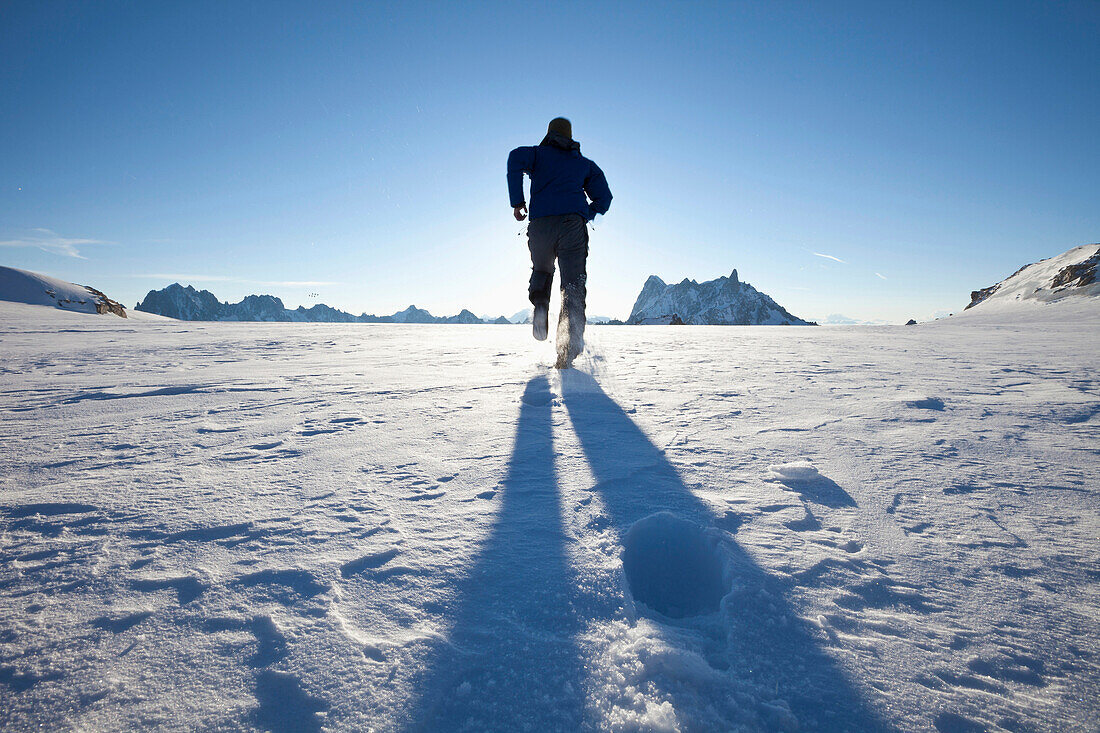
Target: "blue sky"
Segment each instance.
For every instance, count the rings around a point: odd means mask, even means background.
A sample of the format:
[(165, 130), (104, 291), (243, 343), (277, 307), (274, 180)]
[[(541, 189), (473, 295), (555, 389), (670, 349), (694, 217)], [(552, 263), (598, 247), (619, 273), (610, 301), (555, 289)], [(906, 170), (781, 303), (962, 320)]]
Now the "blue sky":
[(550, 117), (566, 115), (584, 152), (603, 167), (615, 196), (609, 216), (597, 219), (589, 262), (589, 313), (624, 317), (646, 278), (710, 280), (733, 270), (801, 317), (901, 320), (961, 309), (972, 289), (991, 284), (1027, 263), (1100, 238), (1100, 2), (740, 3), (37, 3), (0, 3), (0, 263), (93, 285), (129, 304), (175, 280), (208, 288), (225, 300), (260, 291), (281, 296), (290, 307), (321, 301), (354, 312), (391, 313), (412, 303), (435, 312), (512, 313), (526, 306), (527, 253), (521, 226), (511, 218), (503, 173), (510, 148), (539, 141)]

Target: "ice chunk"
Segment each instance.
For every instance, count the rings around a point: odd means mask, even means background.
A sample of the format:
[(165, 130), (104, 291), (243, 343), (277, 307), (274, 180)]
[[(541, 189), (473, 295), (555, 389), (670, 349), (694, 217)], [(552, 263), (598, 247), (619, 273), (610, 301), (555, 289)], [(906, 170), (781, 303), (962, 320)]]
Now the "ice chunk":
[(797, 481), (810, 482), (820, 480), (822, 477), (820, 473), (813, 465), (806, 461), (769, 465), (767, 470), (780, 480), (789, 481)]

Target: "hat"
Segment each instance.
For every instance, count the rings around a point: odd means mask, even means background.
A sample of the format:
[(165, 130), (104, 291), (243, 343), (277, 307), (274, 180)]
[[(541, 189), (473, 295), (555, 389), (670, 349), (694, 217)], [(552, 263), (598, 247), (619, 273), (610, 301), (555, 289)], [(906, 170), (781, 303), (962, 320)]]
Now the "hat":
[(548, 134), (555, 133), (571, 140), (572, 138), (571, 122), (567, 119), (563, 117), (557, 117), (550, 121), (548, 128)]

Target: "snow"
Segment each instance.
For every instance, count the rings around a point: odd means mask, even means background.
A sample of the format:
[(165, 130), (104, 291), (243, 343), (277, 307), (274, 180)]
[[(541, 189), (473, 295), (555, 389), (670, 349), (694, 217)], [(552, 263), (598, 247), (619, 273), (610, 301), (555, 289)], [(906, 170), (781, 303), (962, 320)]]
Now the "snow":
[(0, 726), (5, 729), (552, 730), (1002, 730), (1095, 731), (1100, 717), (1098, 449), (1100, 438), (1100, 320), (975, 314), (915, 327), (592, 327), (576, 370), (555, 372), (553, 345), (535, 343), (523, 327), (188, 322), (110, 318), (0, 302)]
[[(1061, 254), (1024, 267), (997, 285), (995, 291), (986, 299), (970, 308), (970, 312), (987, 312), (1011, 310), (1024, 306), (1034, 307), (1067, 299), (1074, 300), (1078, 299), (1097, 300), (1100, 295), (1100, 278), (1086, 285), (1067, 287), (1054, 286), (1053, 281), (1063, 269), (1083, 262), (1100, 253), (1100, 244), (1090, 244), (1072, 248)], [(1093, 310), (1100, 309), (1093, 303)]]
[(795, 462), (780, 464), (775, 464), (768, 466), (768, 471), (774, 475), (778, 480), (797, 481), (814, 481), (821, 478), (819, 471), (808, 462), (804, 461)]
[(41, 306), (43, 305), (76, 312), (96, 314), (96, 302), (100, 299), (82, 286), (38, 273), (0, 266), (0, 301), (6, 301)]

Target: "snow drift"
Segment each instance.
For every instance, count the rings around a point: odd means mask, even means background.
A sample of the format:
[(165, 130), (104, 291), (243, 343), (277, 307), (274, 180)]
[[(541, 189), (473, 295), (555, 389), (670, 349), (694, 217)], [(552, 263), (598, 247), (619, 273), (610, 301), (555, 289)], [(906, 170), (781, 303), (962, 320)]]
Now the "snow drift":
[(30, 271), (0, 266), (0, 300), (33, 305), (50, 306), (69, 311), (89, 313), (110, 313), (126, 318), (126, 312), (123, 306), (100, 291), (89, 286), (79, 285)]

